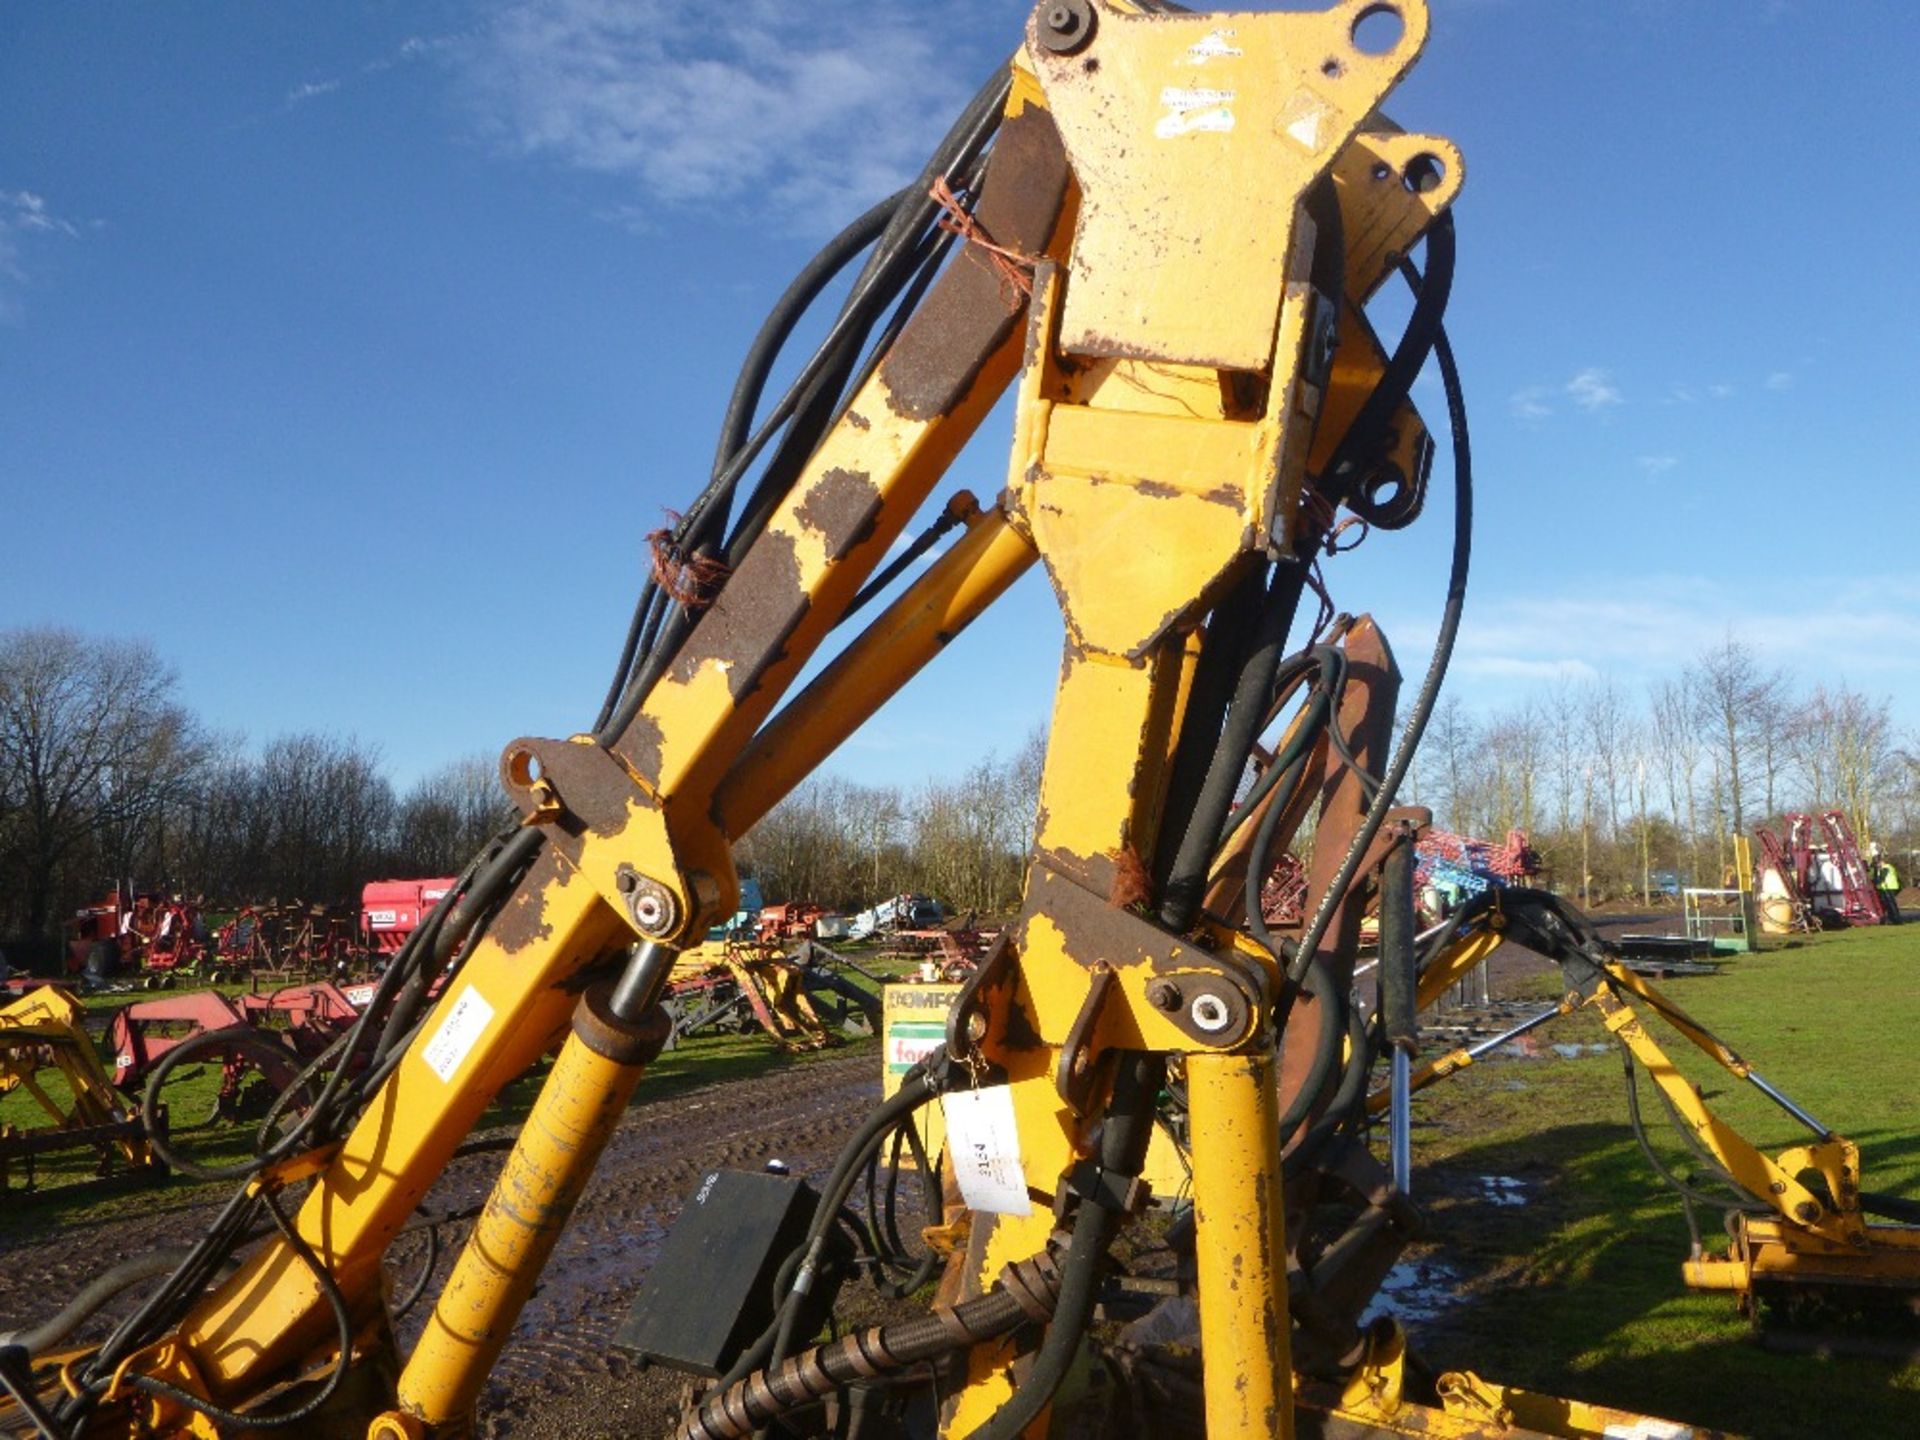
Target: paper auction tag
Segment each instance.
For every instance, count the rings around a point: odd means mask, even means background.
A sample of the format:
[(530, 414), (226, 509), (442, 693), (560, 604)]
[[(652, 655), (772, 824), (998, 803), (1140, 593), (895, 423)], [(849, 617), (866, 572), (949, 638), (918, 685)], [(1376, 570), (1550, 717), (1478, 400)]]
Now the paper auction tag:
[(1021, 1163), (1019, 1137), (1010, 1090), (1005, 1084), (974, 1090), (950, 1092), (941, 1098), (947, 1133), (947, 1154), (964, 1201), (973, 1210), (1027, 1217), (1032, 1212)]

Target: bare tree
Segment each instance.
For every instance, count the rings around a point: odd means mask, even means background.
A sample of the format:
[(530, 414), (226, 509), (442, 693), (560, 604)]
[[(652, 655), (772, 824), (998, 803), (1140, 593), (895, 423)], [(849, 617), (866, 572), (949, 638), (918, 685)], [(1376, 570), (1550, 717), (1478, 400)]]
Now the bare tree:
[(0, 632), (0, 793), (7, 801), (0, 843), (20, 896), (18, 919), (29, 936), (47, 937), (61, 867), (89, 844), (110, 852), (109, 864), (122, 863), (184, 786), (201, 757), (194, 721), (175, 698), (176, 676), (145, 642), (96, 640), (62, 628), (38, 628)]
[(1553, 773), (1557, 806), (1557, 832), (1563, 836), (1571, 832), (1581, 790), (1579, 783), (1582, 765), (1578, 725), (1578, 696), (1573, 684), (1563, 676), (1549, 694), (1545, 707), (1545, 741)]
[(1743, 833), (1747, 824), (1748, 789), (1764, 715), (1777, 708), (1782, 679), (1778, 674), (1763, 671), (1752, 649), (1729, 633), (1722, 642), (1698, 656), (1693, 670), (1697, 720), (1710, 736), (1726, 791), (1730, 833)]
[(1632, 725), (1623, 691), (1611, 675), (1603, 675), (1584, 689), (1581, 706), (1581, 729), (1600, 792), (1605, 801), (1606, 835), (1610, 841), (1618, 836), (1621, 792), (1627, 778), (1625, 773), (1632, 741)]
[[(1652, 689), (1650, 711), (1650, 742), (1665, 789), (1668, 817), (1691, 845), (1697, 830), (1695, 778), (1699, 765), (1700, 747), (1698, 727), (1694, 720), (1698, 709), (1685, 678), (1659, 681)], [(1691, 874), (1698, 871), (1698, 853), (1691, 853), (1684, 868)]]
[(1478, 726), (1465, 711), (1457, 696), (1449, 695), (1434, 711), (1425, 742), (1437, 755), (1439, 766), (1438, 776), (1445, 793), (1445, 814), (1450, 828), (1469, 834), (1474, 824), (1471, 790), (1473, 755), (1481, 740)]
[(419, 780), (399, 802), (396, 818), (395, 864), (417, 874), (452, 874), (467, 864), (509, 817), (511, 810), (505, 799), (495, 759), (482, 753), (450, 764)]

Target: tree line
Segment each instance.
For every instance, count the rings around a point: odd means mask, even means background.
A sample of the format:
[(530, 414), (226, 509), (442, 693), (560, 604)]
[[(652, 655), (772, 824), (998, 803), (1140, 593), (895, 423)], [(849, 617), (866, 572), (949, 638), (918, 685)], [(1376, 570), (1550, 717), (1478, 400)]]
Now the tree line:
[[(308, 732), (278, 734), (253, 747), (204, 723), (180, 700), (176, 673), (149, 644), (37, 627), (0, 632), (0, 938), (53, 940), (67, 917), (120, 882), (201, 898), (217, 908), (264, 902), (352, 903), (370, 878), (452, 874), (469, 861), (509, 813), (492, 757), (453, 762), (401, 792), (392, 785), (374, 748), (349, 737)], [(809, 900), (851, 910), (908, 890), (932, 893), (958, 911), (1003, 912), (1017, 901), (1036, 802), (1043, 742), (1037, 734), (1007, 761), (990, 757), (957, 777), (912, 788), (866, 786), (832, 776), (813, 778), (774, 810), (738, 848), (742, 873), (756, 875), (768, 901)]]
[(270, 901), (332, 903), (356, 900), (361, 884), (384, 875), (434, 876), (458, 870), (501, 823), (507, 807), (490, 757), (458, 760), (399, 793), (383, 772), (377, 751), (353, 738), (304, 732), (277, 735), (254, 748), (205, 724), (180, 701), (176, 673), (144, 642), (89, 637), (59, 627), (0, 631), (0, 937), (50, 941), (71, 913), (122, 881), (229, 905)]
[(990, 755), (953, 778), (932, 778), (915, 787), (867, 785), (829, 774), (811, 779), (775, 807), (735, 849), (741, 872), (755, 876), (767, 901), (804, 900), (852, 913), (900, 892), (927, 893), (959, 914), (1000, 915), (1017, 907), (1031, 840), (1045, 746), (1044, 732), (1034, 731), (1010, 757)]
[(1603, 898), (1656, 892), (1664, 874), (1683, 884), (1718, 887), (1733, 865), (1732, 839), (1787, 812), (1845, 811), (1863, 848), (1875, 838), (1904, 859), (1920, 841), (1920, 745), (1898, 734), (1889, 700), (1859, 692), (1842, 681), (1801, 683), (1731, 634), (1672, 674), (1639, 688), (1604, 675), (1584, 682), (1562, 681), (1511, 707), (1477, 715), (1451, 695), (1439, 705), (1413, 772), (1408, 801), (1428, 805), (1445, 828), (1497, 841), (1511, 828), (1526, 829), (1561, 889)]
[[(206, 725), (181, 702), (175, 673), (148, 644), (40, 627), (0, 632), (0, 937), (54, 937), (64, 917), (121, 879), (227, 904), (268, 901), (350, 902), (373, 877), (453, 873), (477, 851), (508, 812), (490, 756), (456, 761), (400, 792), (385, 775), (377, 751), (351, 738), (305, 732), (276, 735), (255, 747)], [(1717, 885), (1732, 861), (1731, 838), (1787, 810), (1845, 809), (1863, 844), (1877, 838), (1905, 859), (1920, 842), (1920, 746), (1896, 733), (1890, 703), (1838, 683), (1799, 684), (1731, 636), (1674, 674), (1639, 688), (1609, 677), (1555, 685), (1510, 708), (1476, 715), (1454, 695), (1439, 706), (1403, 799), (1430, 806), (1444, 828), (1497, 841), (1512, 827), (1527, 830), (1560, 888), (1600, 898), (1659, 890), (1663, 873), (1689, 884)], [(863, 784), (833, 775), (813, 778), (775, 808), (737, 848), (741, 873), (757, 876), (767, 901), (807, 900), (850, 911), (903, 891), (930, 892), (955, 910), (1001, 915), (1017, 905), (1037, 800), (1045, 736), (1035, 731), (1015, 752), (912, 787)]]

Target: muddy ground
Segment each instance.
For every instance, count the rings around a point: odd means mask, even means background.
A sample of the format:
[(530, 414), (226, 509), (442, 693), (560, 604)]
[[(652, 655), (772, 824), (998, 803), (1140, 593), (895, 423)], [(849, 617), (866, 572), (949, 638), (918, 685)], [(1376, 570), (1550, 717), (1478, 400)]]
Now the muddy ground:
[[(635, 1105), (622, 1122), (482, 1398), (481, 1435), (506, 1440), (666, 1434), (682, 1390), (677, 1376), (641, 1367), (612, 1350), (610, 1342), (668, 1227), (703, 1175), (719, 1167), (758, 1169), (774, 1158), (817, 1182), (824, 1179), (840, 1146), (880, 1096), (878, 1046), (868, 1041), (840, 1054)], [(62, 1226), (58, 1243), (0, 1226), (0, 1330), (49, 1314), (98, 1269), (152, 1248), (192, 1240), (226, 1197), (224, 1187), (203, 1188), (190, 1197), (158, 1190), (134, 1219), (118, 1206), (110, 1219), (79, 1218)], [(1443, 1024), (1488, 1034), (1538, 1006), (1547, 966), (1536, 957), (1508, 945), (1490, 963), (1491, 1014), (1443, 1016)], [(483, 1199), (499, 1157), (491, 1154), (456, 1162), (430, 1199), (435, 1207), (461, 1210)], [(1676, 914), (1604, 916), (1607, 928), (1651, 934), (1678, 927)], [(465, 1227), (449, 1227), (448, 1248), (456, 1247)], [(1443, 1030), (1433, 1043), (1459, 1043), (1458, 1034)], [(417, 1326), (403, 1324), (402, 1343), (411, 1344)], [(450, 1263), (442, 1253), (435, 1284)]]
[[(703, 1175), (718, 1167), (759, 1169), (775, 1158), (816, 1181), (824, 1179), (840, 1146), (879, 1098), (879, 1050), (870, 1041), (840, 1054), (752, 1078), (705, 1086), (634, 1107), (624, 1119), (525, 1311), (483, 1400), (481, 1434), (490, 1437), (579, 1437), (665, 1434), (677, 1409), (680, 1383), (663, 1371), (647, 1372), (612, 1351), (609, 1344), (666, 1230)], [(156, 1192), (139, 1215), (75, 1221), (62, 1227), (57, 1244), (41, 1236), (0, 1233), (0, 1330), (29, 1323), (53, 1311), (93, 1273), (132, 1255), (194, 1239), (229, 1193), (222, 1187), (206, 1188), (193, 1200)], [(428, 1201), (435, 1208), (463, 1209), (483, 1199), (500, 1156), (484, 1155), (457, 1162)], [(403, 1343), (412, 1343), (418, 1324), (403, 1325)], [(452, 1249), (465, 1230), (458, 1225), (447, 1235)], [(105, 1328), (97, 1325), (76, 1338), (96, 1338)], [(451, 1263), (442, 1256), (435, 1283)]]

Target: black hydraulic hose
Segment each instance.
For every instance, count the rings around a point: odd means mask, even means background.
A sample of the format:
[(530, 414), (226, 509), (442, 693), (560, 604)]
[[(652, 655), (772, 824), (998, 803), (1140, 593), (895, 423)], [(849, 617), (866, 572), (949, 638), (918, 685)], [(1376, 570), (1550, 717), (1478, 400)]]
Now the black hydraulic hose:
[(1316, 1004), (1319, 1023), (1313, 1062), (1280, 1118), (1277, 1129), (1284, 1146), (1319, 1101), (1339, 1059), (1342, 1034), (1348, 1025), (1348, 1002), (1335, 985), (1327, 965), (1316, 956), (1307, 967), (1302, 986)]
[(877, 240), (902, 208), (916, 197), (905, 187), (876, 204), (841, 231), (794, 278), (766, 318), (749, 349), (721, 424), (713, 466), (714, 476), (722, 474), (747, 439), (768, 375), (796, 325), (828, 283), (848, 264)]
[[(203, 1414), (220, 1426), (246, 1431), (286, 1427), (306, 1420), (326, 1406), (344, 1379), (351, 1365), (353, 1325), (347, 1302), (330, 1272), (288, 1221), (271, 1194), (263, 1191), (259, 1197), (269, 1212), (287, 1245), (312, 1273), (334, 1316), (337, 1352), (333, 1366), (317, 1391), (291, 1410), (272, 1414), (234, 1412), (169, 1382), (133, 1371), (124, 1378), (127, 1385)], [(104, 1390), (109, 1380), (89, 1380), (89, 1386)]]
[(177, 1067), (207, 1051), (230, 1053), (252, 1050), (291, 1067), (298, 1059), (269, 1033), (244, 1024), (195, 1034), (166, 1052), (151, 1072), (141, 1101), (141, 1116), (148, 1144), (162, 1161), (178, 1172), (203, 1180), (238, 1179), (253, 1175), (266, 1161), (258, 1154), (228, 1165), (207, 1165), (189, 1158), (170, 1143), (159, 1120), (160, 1091)]
[(1382, 865), (1379, 911), (1379, 970), (1380, 1008), (1386, 1045), (1413, 1055), (1418, 1045), (1417, 1006), (1417, 955), (1415, 938), (1414, 889), (1415, 847), (1409, 839), (1390, 850)]
[[(1080, 1349), (1097, 1297), (1100, 1264), (1124, 1216), (1098, 1199), (1082, 1197), (1063, 1264), (1059, 1296), (1048, 1332), (1024, 1380), (994, 1415), (970, 1435), (967, 1440), (1016, 1440), (1053, 1398)], [(1100, 1166), (1111, 1175), (1138, 1177), (1153, 1130), (1156, 1098), (1165, 1077), (1165, 1057), (1143, 1052), (1122, 1054), (1100, 1140)]]
[[(1222, 737), (1222, 729), (1261, 615), (1266, 588), (1264, 568), (1250, 562), (1216, 607), (1208, 620), (1200, 653), (1189, 688), (1170, 770), (1163, 813), (1169, 817), (1190, 816), (1213, 765)], [(1153, 872), (1156, 886), (1163, 894), (1176, 862), (1179, 848), (1165, 844), (1154, 857)]]
[(29, 1329), (0, 1333), (0, 1346), (19, 1345), (31, 1354), (43, 1351), (63, 1340), (104, 1305), (123, 1295), (128, 1287), (152, 1276), (169, 1273), (192, 1257), (193, 1248), (190, 1244), (159, 1248), (123, 1261), (96, 1276), (57, 1313)]
[(1865, 1213), (1910, 1225), (1920, 1225), (1920, 1201), (1896, 1196), (1882, 1192), (1868, 1192), (1862, 1191), (1859, 1196), (1860, 1208)]
[[(1290, 738), (1250, 788), (1242, 803), (1233, 810), (1222, 829), (1216, 855), (1220, 853), (1238, 830), (1280, 784), (1289, 769), (1316, 740), (1332, 706), (1336, 705), (1344, 685), (1345, 661), (1336, 648), (1320, 647), (1309, 657), (1301, 657), (1307, 668), (1318, 661), (1323, 675), (1333, 677), (1311, 688)], [(1288, 671), (1283, 670), (1280, 679), (1282, 685), (1290, 683)], [(1249, 874), (1254, 873), (1250, 854)]]
[(57, 1420), (41, 1403), (33, 1378), (29, 1356), (23, 1347), (0, 1343), (0, 1386), (45, 1440), (66, 1440)]
[(822, 1191), (820, 1202), (803, 1244), (796, 1252), (799, 1258), (791, 1287), (781, 1286), (784, 1294), (773, 1322), (714, 1386), (723, 1391), (759, 1367), (777, 1365), (791, 1343), (799, 1312), (825, 1254), (827, 1232), (863, 1168), (869, 1151), (896, 1125), (939, 1092), (924, 1070), (908, 1072), (899, 1091), (879, 1106), (846, 1143)]
[[(899, 1170), (899, 1149), (902, 1136), (906, 1139), (914, 1162), (921, 1177), (926, 1221), (929, 1226), (939, 1226), (944, 1220), (944, 1200), (940, 1169), (927, 1154), (916, 1125), (908, 1123), (896, 1130), (893, 1167), (885, 1203), (885, 1237), (897, 1255), (908, 1259), (898, 1228), (896, 1206)], [(893, 1298), (905, 1298), (932, 1278), (940, 1263), (940, 1253), (930, 1248), (904, 1280), (889, 1283), (881, 1288)]]
[(1188, 815), (1186, 827), (1163, 887), (1159, 923), (1177, 934), (1192, 926), (1206, 889), (1210, 865), (1254, 743), (1267, 718), (1286, 637), (1292, 625), (1305, 584), (1307, 566), (1289, 562), (1272, 568), (1250, 646), (1244, 658), (1219, 737)]
[(1043, 1320), (1055, 1307), (1062, 1280), (1045, 1254), (1007, 1268), (995, 1289), (951, 1307), (940, 1307), (930, 1314), (867, 1329), (804, 1352), (787, 1365), (758, 1372), (726, 1387), (715, 1387), (699, 1408), (684, 1416), (673, 1433), (674, 1440), (740, 1440), (783, 1415), (815, 1403), (836, 1390), (874, 1375), (896, 1372), (959, 1349), (1003, 1336), (1025, 1323)]
[[(768, 376), (797, 323), (828, 283), (858, 254), (872, 244), (907, 197), (904, 190), (886, 198), (850, 224), (822, 248), (796, 276), (765, 319), (744, 360), (721, 425), (712, 475), (718, 479), (746, 440)], [(643, 652), (649, 617), (657, 616), (659, 589), (649, 581), (637, 603), (612, 682), (595, 723), (596, 730), (608, 721), (630, 676), (636, 655)], [(697, 545), (704, 532), (692, 532), (688, 543)]]
[(1363, 1111), (1367, 1092), (1367, 1080), (1374, 1056), (1372, 1034), (1378, 1023), (1369, 1022), (1356, 1006), (1348, 1006), (1348, 1054), (1338, 1087), (1323, 1116), (1310, 1127), (1296, 1148), (1283, 1158), (1283, 1178), (1291, 1179), (1310, 1167), (1330, 1141)]
[(949, 510), (944, 511), (897, 556), (877, 573), (853, 598), (841, 615), (842, 624), (878, 595), (883, 592), (909, 567), (936, 544), (941, 537), (963, 522), (960, 516)]
[(1415, 289), (1417, 301), (1404, 333), (1381, 377), (1340, 441), (1319, 483), (1325, 497), (1336, 504), (1349, 500), (1362, 476), (1362, 466), (1374, 458), (1397, 411), (1405, 401), (1418, 374), (1441, 343), (1442, 325), (1455, 267), (1455, 230), (1450, 210), (1438, 216), (1426, 233), (1426, 269), (1417, 283), (1413, 278), (1411, 268), (1404, 260), (1401, 269)]
[[(204, 1289), (227, 1261), (232, 1249), (243, 1240), (259, 1210), (259, 1198), (245, 1187), (234, 1193), (208, 1228), (206, 1237), (192, 1246), (189, 1257), (176, 1267), (163, 1286), (145, 1299), (133, 1313), (123, 1319), (91, 1359), (87, 1372), (89, 1382), (108, 1374), (129, 1355), (155, 1339), (159, 1330), (177, 1319), (181, 1309)], [(73, 1413), (69, 1413), (69, 1402), (62, 1402), (62, 1417), (70, 1420), (91, 1402), (84, 1396), (70, 1397)]]
[(1623, 1063), (1624, 1083), (1631, 1129), (1639, 1149), (1657, 1177), (1677, 1193), (1684, 1202), (1710, 1209), (1732, 1209), (1750, 1213), (1765, 1213), (1769, 1207), (1756, 1203), (1735, 1181), (1723, 1180), (1734, 1193), (1727, 1195), (1715, 1195), (1702, 1190), (1677, 1174), (1658, 1157), (1648, 1135), (1639, 1099), (1635, 1061), (1631, 1051), (1622, 1043), (1620, 1048)]
[[(937, 208), (928, 193), (935, 177), (970, 167), (996, 131), (1011, 87), (1011, 69), (1002, 68), (972, 100), (916, 181), (907, 187), (908, 202), (900, 207), (879, 239), (832, 328), (781, 399), (733, 455), (722, 474), (715, 477), (681, 522), (681, 534), (732, 491), (765, 444), (814, 397), (815, 380), (831, 365), (852, 363), (842, 353), (849, 346), (857, 359), (859, 344), (898, 285), (911, 276), (921, 236), (932, 222)], [(610, 743), (626, 730), (691, 626), (684, 605), (662, 624), (654, 648), (644, 652), (617, 705), (594, 733), (602, 744)], [(727, 543), (729, 553), (751, 544), (771, 507), (761, 507), (758, 514), (744, 514)]]
[(1277, 757), (1274, 766), (1281, 774), (1249, 849), (1247, 873), (1243, 888), (1243, 907), (1246, 924), (1252, 937), (1277, 958), (1281, 953), (1280, 943), (1267, 924), (1262, 907), (1261, 893), (1271, 865), (1270, 855), (1282, 818), (1303, 778), (1312, 750), (1310, 730), (1304, 724), (1297, 733), (1291, 756), (1283, 761)]
[[(1462, 389), (1455, 360), (1443, 326), (1437, 324), (1433, 352), (1439, 364), (1449, 412), (1456, 496), (1454, 538), (1446, 602), (1433, 656), (1413, 709), (1372, 802), (1334, 880), (1323, 895), (1289, 966), (1289, 976), (1297, 981), (1332, 920), (1396, 796), (1432, 714), (1451, 659), (1463, 613), (1471, 558), (1472, 508), (1471, 448)], [(1402, 273), (1418, 291), (1421, 283), (1409, 264), (1403, 262)], [(1282, 1009), (1290, 1002), (1290, 992), (1281, 996)]]

